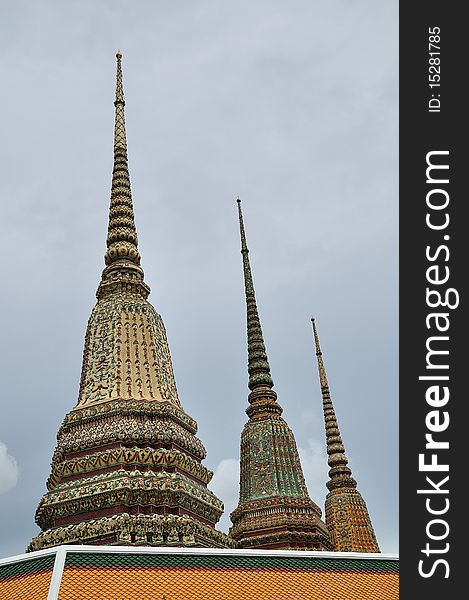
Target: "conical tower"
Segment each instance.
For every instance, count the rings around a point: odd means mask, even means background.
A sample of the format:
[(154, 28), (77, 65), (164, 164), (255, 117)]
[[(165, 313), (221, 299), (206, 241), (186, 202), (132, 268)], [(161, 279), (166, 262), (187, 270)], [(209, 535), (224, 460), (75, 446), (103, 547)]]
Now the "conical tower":
[(329, 471), (330, 480), (326, 484), (329, 491), (325, 503), (326, 523), (333, 542), (335, 551), (350, 552), (380, 552), (379, 548), (365, 501), (357, 489), (357, 484), (348, 465), (348, 460), (345, 451), (332, 402), (317, 331), (314, 317), (312, 323), (323, 403)]
[(213, 474), (201, 463), (206, 455), (204, 446), (196, 436), (197, 423), (183, 411), (177, 392), (165, 329), (161, 317), (147, 300), (150, 290), (144, 281), (138, 248), (128, 167), (121, 62), (122, 55), (118, 52), (115, 110), (114, 159), (105, 267), (97, 292), (97, 302), (88, 321), (78, 402), (60, 427), (46, 494), (42, 497), (36, 513), (36, 521), (43, 531), (32, 540), (28, 551), (63, 544), (160, 545), (222, 547), (233, 545), (227, 536), (214, 528), (223, 511), (223, 503), (206, 487)]
[(241, 435), (240, 468), (240, 494), (238, 506), (231, 514), (232, 526), (230, 533), (241, 548), (330, 550), (332, 546), (327, 528), (321, 518), (321, 509), (309, 498), (293, 433), (281, 415), (283, 410), (277, 401), (277, 395), (274, 390), (257, 307), (249, 259), (240, 200), (238, 206), (247, 311), (248, 362), (249, 384), (249, 406), (246, 411), (249, 418)]

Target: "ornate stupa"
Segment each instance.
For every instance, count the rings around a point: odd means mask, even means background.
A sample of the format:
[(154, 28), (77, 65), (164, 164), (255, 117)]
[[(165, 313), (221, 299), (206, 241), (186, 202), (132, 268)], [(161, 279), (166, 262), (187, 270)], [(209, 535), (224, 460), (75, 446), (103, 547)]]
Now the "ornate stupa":
[(241, 548), (332, 550), (332, 545), (327, 527), (321, 519), (321, 510), (309, 497), (302, 470), (294, 435), (282, 416), (283, 409), (277, 401), (277, 395), (274, 390), (257, 307), (247, 246), (240, 199), (238, 205), (247, 313), (247, 322), (249, 390), (247, 414), (249, 418), (241, 435), (240, 470), (240, 493), (238, 507), (231, 513), (232, 527), (229, 532)]
[(114, 158), (105, 266), (97, 292), (97, 301), (89, 320), (85, 340), (81, 381), (77, 405), (67, 415), (59, 430), (47, 489), (37, 509), (36, 521), (42, 530), (30, 543), (29, 551), (62, 544), (151, 545), (225, 547), (233, 545), (227, 535), (216, 530), (215, 526), (223, 511), (223, 503), (206, 487), (213, 474), (201, 463), (206, 454), (203, 444), (196, 436), (197, 424), (183, 409), (177, 391), (164, 324), (160, 316), (147, 300), (150, 290), (145, 282), (138, 249), (128, 166), (121, 61), (122, 55), (118, 52), (115, 109)]
[(326, 498), (325, 507), (326, 524), (331, 536), (335, 551), (346, 552), (380, 552), (378, 544), (365, 502), (357, 487), (357, 483), (352, 476), (338, 424), (331, 397), (315, 322), (313, 317), (312, 323), (323, 403), (329, 471), (330, 480), (326, 483), (329, 492)]

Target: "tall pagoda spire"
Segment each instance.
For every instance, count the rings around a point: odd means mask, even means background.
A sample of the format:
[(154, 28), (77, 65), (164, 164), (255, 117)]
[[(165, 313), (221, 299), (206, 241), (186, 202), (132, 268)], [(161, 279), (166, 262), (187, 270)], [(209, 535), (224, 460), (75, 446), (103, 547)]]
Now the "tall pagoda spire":
[(331, 479), (327, 484), (329, 490), (342, 487), (351, 488), (356, 488), (356, 482), (353, 478), (351, 469), (347, 466), (348, 462), (332, 402), (318, 335), (314, 318), (311, 318), (313, 328), (321, 389), (323, 401), (323, 408), (325, 421), (328, 462), (330, 468), (329, 475)]
[(326, 524), (330, 532), (335, 551), (356, 552), (379, 552), (379, 548), (365, 502), (357, 488), (357, 483), (352, 476), (352, 472), (349, 466), (332, 401), (317, 330), (315, 320), (311, 317), (323, 404), (329, 471), (330, 480), (326, 484), (329, 490), (326, 500)]
[(247, 245), (241, 204), (241, 200), (237, 198), (241, 243), (241, 252), (242, 256), (245, 287), (245, 292), (247, 308), (247, 328), (248, 350), (248, 365), (249, 381), (248, 386), (250, 390), (254, 390), (256, 387), (265, 386), (272, 388), (274, 384), (271, 376), (269, 363), (265, 347), (261, 325), (257, 307), (250, 263), (249, 258), (249, 251)]
[(42, 530), (32, 541), (28, 549), (35, 550), (61, 544), (157, 545), (224, 547), (234, 545), (227, 535), (216, 530), (215, 526), (223, 511), (223, 503), (206, 487), (214, 474), (202, 464), (207, 452), (197, 435), (197, 423), (183, 409), (177, 391), (165, 328), (161, 317), (147, 300), (150, 289), (144, 281), (140, 264), (128, 168), (122, 78), (122, 54), (118, 51), (115, 108), (114, 157), (105, 266), (97, 292), (97, 301), (89, 320), (85, 339), (81, 380), (77, 404), (67, 415), (57, 435), (57, 444), (45, 493), (36, 512), (36, 521)]
[(248, 400), (250, 405), (246, 411), (249, 418), (241, 435), (240, 478), (240, 494), (238, 506), (231, 515), (233, 525), (230, 532), (241, 548), (306, 549), (331, 550), (332, 546), (327, 528), (321, 519), (321, 509), (309, 498), (293, 433), (281, 416), (282, 410), (274, 390), (258, 312), (241, 207), (241, 201), (237, 198), (247, 311), (249, 393)]
[(138, 241), (134, 213), (128, 164), (126, 130), (125, 125), (125, 104), (123, 88), (122, 67), (122, 55), (119, 51), (116, 55), (117, 63), (116, 88), (115, 100), (114, 155), (107, 241), (107, 250), (105, 254), (105, 261), (106, 267), (103, 272), (101, 283), (97, 293), (99, 297), (115, 286), (109, 284), (117, 279), (132, 279), (135, 286), (139, 281), (138, 288), (142, 296), (147, 297), (150, 291), (148, 287), (143, 281), (143, 271), (140, 266), (141, 258), (138, 249)]

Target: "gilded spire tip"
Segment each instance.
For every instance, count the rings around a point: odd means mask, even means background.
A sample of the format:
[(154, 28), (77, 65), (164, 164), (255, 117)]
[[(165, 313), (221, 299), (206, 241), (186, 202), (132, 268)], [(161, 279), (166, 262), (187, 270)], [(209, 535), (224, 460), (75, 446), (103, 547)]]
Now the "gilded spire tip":
[(116, 53), (116, 57), (118, 60), (122, 58), (122, 53), (119, 49)]

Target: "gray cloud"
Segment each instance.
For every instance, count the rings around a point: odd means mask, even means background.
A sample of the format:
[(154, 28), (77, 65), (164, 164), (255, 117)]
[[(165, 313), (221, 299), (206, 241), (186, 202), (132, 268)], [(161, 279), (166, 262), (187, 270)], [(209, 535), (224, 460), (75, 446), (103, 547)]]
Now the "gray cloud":
[(4, 443), (0, 442), (0, 494), (7, 492), (14, 488), (18, 480), (18, 467), (15, 458), (10, 455)]
[[(235, 198), (241, 195), (262, 324), (279, 400), (300, 448), (324, 443), (320, 395), (308, 316), (316, 315), (333, 397), (350, 463), (371, 514), (382, 551), (397, 552), (397, 3), (369, 0), (229, 2), (75, 2), (24, 1), (1, 3), (0, 64), (3, 81), (0, 159), (0, 210), (3, 277), (0, 304), (3, 343), (0, 350), (2, 379), (0, 436), (22, 469), (17, 486), (2, 497), (0, 556), (22, 552), (35, 532), (34, 511), (45, 486), (58, 426), (76, 401), (85, 328), (103, 264), (112, 161), (113, 103), (116, 49), (122, 49), (131, 178), (143, 265), (152, 292), (150, 299), (165, 320), (181, 399), (186, 411), (198, 421), (210, 469), (239, 455), (239, 437), (247, 415), (245, 315)], [(309, 491), (318, 503), (325, 494), (325, 480)]]
[(223, 499), (225, 510), (217, 526), (219, 530), (227, 532), (231, 526), (230, 514), (237, 507), (239, 496), (239, 478), (240, 470), (239, 459), (229, 458), (222, 460), (217, 466), (214, 472), (214, 475), (209, 487), (218, 497)]

